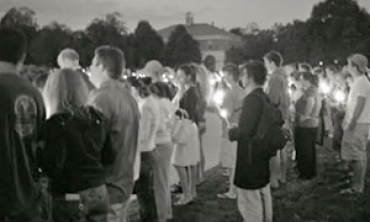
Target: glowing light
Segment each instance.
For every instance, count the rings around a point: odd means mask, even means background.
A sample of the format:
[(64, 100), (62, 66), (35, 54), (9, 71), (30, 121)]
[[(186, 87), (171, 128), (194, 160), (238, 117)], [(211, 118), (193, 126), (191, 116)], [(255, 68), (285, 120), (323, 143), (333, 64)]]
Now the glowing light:
[(172, 74), (170, 74), (169, 77), (170, 79), (174, 79), (174, 75)]
[(222, 77), (217, 75), (216, 74), (216, 78), (215, 76), (217, 82), (221, 82), (222, 81)]
[(323, 66), (323, 61), (320, 61), (319, 64), (321, 66)]
[(134, 77), (136, 77), (138, 75), (134, 72), (133, 71), (131, 75)]
[(220, 111), (220, 116), (225, 119), (228, 117), (228, 113), (227, 110), (223, 109)]
[(223, 90), (219, 90), (217, 91), (216, 91), (213, 97), (213, 101), (217, 106), (221, 106), (223, 103), (224, 98), (225, 96), (225, 92)]
[(123, 79), (127, 80), (126, 79), (129, 77), (127, 75), (123, 75)]
[(334, 97), (337, 102), (343, 103), (345, 100), (345, 93), (341, 91), (337, 91), (334, 93)]
[(213, 78), (211, 78), (210, 81), (210, 85), (213, 86), (215, 85), (217, 81)]
[(324, 82), (321, 82), (319, 86), (320, 91), (325, 94), (328, 94), (330, 92), (330, 88), (328, 84)]
[(168, 83), (169, 81), (167, 77), (164, 77), (163, 80), (165, 83)]

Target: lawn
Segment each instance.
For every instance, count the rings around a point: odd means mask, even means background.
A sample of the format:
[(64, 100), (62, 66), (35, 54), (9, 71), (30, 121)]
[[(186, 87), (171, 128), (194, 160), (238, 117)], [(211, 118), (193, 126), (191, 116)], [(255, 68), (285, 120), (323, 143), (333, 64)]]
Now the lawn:
[[(344, 182), (348, 179), (348, 173), (342, 169), (341, 164), (335, 160), (333, 152), (329, 149), (321, 147), (317, 149), (318, 153), (318, 177), (312, 181), (297, 181), (296, 174), (291, 166), (289, 169), (288, 176), (288, 184), (278, 189), (273, 191), (274, 222), (370, 222), (370, 187), (367, 187), (363, 195), (358, 195), (340, 194), (339, 191), (349, 186)], [(216, 194), (227, 190), (227, 178), (222, 176), (222, 170), (219, 166), (207, 171), (206, 182), (198, 188), (199, 197), (193, 204), (181, 207), (174, 207), (174, 218), (171, 222), (241, 222), (242, 220), (237, 209), (236, 201), (217, 199)], [(137, 203), (133, 202), (130, 207), (131, 217), (130, 222), (134, 222), (138, 221), (137, 208)]]

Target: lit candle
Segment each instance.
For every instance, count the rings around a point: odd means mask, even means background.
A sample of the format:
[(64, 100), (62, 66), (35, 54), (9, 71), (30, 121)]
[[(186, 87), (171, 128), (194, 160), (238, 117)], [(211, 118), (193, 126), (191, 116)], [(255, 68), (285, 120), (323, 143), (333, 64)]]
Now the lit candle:
[(228, 114), (227, 110), (223, 109), (221, 109), (220, 114), (222, 118), (227, 119), (228, 115)]
[(320, 91), (325, 94), (328, 94), (330, 92), (330, 88), (328, 84), (324, 82), (321, 82), (319, 86)]
[(337, 102), (342, 103), (345, 101), (345, 93), (341, 91), (337, 90), (339, 91), (337, 91), (334, 93), (334, 97)]
[(221, 106), (223, 103), (224, 98), (225, 96), (225, 92), (223, 90), (219, 90), (217, 91), (216, 91), (213, 97), (213, 101), (217, 106)]

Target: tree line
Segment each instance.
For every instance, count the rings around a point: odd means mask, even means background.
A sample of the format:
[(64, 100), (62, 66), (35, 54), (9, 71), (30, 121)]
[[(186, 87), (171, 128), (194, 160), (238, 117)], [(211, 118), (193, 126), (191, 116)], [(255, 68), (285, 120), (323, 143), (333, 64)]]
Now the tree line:
[(9, 10), (2, 18), (0, 24), (0, 28), (7, 27), (15, 28), (20, 30), (26, 35), (29, 45), (27, 55), (26, 64), (30, 64), (38, 66), (57, 67), (57, 63), (56, 58), (61, 50), (68, 47), (74, 49), (79, 53), (81, 66), (85, 67), (89, 66), (96, 47), (107, 44), (119, 47), (125, 54), (127, 67), (133, 70), (139, 69), (143, 67), (147, 61), (153, 60), (157, 60), (170, 67), (175, 67), (181, 64), (191, 62), (201, 63), (201, 55), (198, 42), (186, 31), (185, 27), (181, 25), (177, 26), (170, 36), (167, 44), (164, 43), (162, 38), (152, 27), (148, 21), (140, 21), (133, 33), (129, 33), (121, 14), (117, 12), (109, 13), (103, 18), (96, 18), (91, 21), (84, 30), (79, 30), (73, 31), (67, 25), (61, 24), (55, 21), (42, 27), (37, 24), (36, 14), (32, 9), (25, 7), (14, 8)]
[(296, 20), (285, 25), (279, 24), (274, 25), (271, 29), (260, 29), (254, 23), (246, 28), (235, 28), (230, 31), (243, 37), (243, 46), (231, 49), (226, 52), (226, 62), (240, 63), (247, 60), (261, 59), (265, 53), (271, 50), (279, 50), (283, 55), (286, 63), (307, 62), (317, 65), (320, 61), (324, 64), (344, 64), (349, 54), (356, 53), (361, 53), (370, 58), (370, 14), (363, 8), (361, 8), (355, 0), (326, 0), (315, 5), (312, 10), (310, 17), (304, 21)]

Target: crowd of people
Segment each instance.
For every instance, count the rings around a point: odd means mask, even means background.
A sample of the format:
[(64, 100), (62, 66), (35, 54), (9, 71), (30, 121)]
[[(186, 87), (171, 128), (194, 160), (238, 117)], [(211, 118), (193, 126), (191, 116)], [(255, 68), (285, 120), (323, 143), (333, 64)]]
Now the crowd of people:
[[(23, 34), (13, 29), (0, 29), (0, 156), (2, 165), (0, 173), (0, 221), (98, 221), (121, 222), (127, 220), (131, 194), (136, 194), (139, 205), (140, 221), (164, 222), (173, 218), (172, 206), (182, 206), (191, 203), (198, 198), (196, 187), (204, 181), (205, 161), (202, 138), (206, 130), (206, 109), (210, 108), (219, 115), (223, 122), (221, 143), (220, 162), (229, 174), (229, 190), (225, 193), (217, 194), (218, 198), (236, 199), (239, 211), (245, 221), (268, 222), (273, 220), (271, 188), (276, 189), (287, 183), (286, 174), (289, 148), (294, 148), (297, 172), (300, 180), (313, 180), (316, 176), (316, 145), (323, 145), (324, 137), (329, 137), (339, 160), (344, 160), (343, 166), (353, 170), (353, 184), (340, 193), (364, 193), (367, 160), (366, 150), (370, 126), (370, 80), (368, 76), (368, 59), (359, 53), (348, 57), (348, 65), (341, 69), (336, 65), (312, 67), (306, 63), (285, 65), (281, 54), (276, 51), (268, 52), (260, 61), (249, 61), (241, 65), (227, 64), (220, 73), (210, 73), (204, 66), (192, 63), (182, 65), (173, 70), (162, 66), (158, 61), (149, 61), (144, 68), (136, 73), (126, 74), (124, 53), (118, 48), (106, 45), (96, 49), (88, 72), (80, 67), (78, 53), (72, 49), (63, 49), (57, 57), (59, 69), (53, 71), (46, 77), (37, 78), (33, 83), (19, 75), (26, 57), (27, 41)], [(179, 186), (182, 193), (174, 202), (171, 195), (170, 172), (171, 166), (175, 167), (180, 179)], [(215, 86), (214, 77), (220, 83)]]

